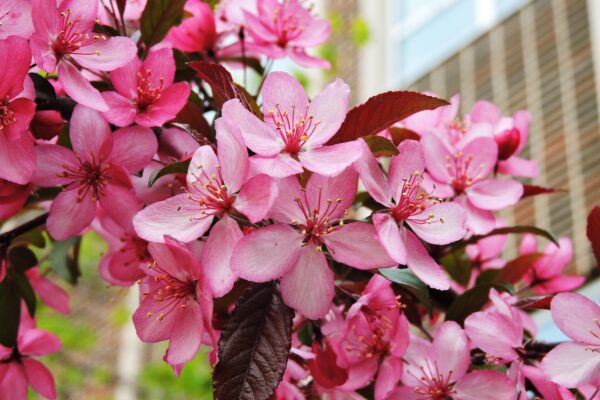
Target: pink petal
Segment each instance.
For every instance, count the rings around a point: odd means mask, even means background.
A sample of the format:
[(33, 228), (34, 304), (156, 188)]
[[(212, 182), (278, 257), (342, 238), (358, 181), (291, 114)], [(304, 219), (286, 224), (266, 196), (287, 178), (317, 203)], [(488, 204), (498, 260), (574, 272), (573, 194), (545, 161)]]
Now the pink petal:
[[(40, 69), (47, 72), (51, 72), (55, 71), (57, 63), (58, 62), (52, 48), (52, 40), (48, 37), (34, 32), (31, 36), (30, 41), (31, 49), (34, 60)], [(49, 14), (52, 10), (47, 10)]]
[(164, 242), (164, 235), (168, 235), (174, 238), (185, 242), (189, 242), (196, 239), (204, 234), (209, 228), (213, 219), (213, 216), (204, 216), (201, 214), (202, 210), (197, 203), (188, 198), (187, 194), (181, 194), (163, 201), (151, 204), (135, 216), (133, 222), (136, 231), (140, 237), (149, 241), (160, 242)]
[(78, 188), (63, 191), (53, 200), (50, 210), (50, 214), (47, 221), (47, 227), (48, 231), (53, 238), (57, 240), (64, 240), (71, 236), (78, 234), (90, 225), (96, 214), (96, 201), (93, 197), (91, 191), (88, 191), (82, 199), (78, 199)]
[(395, 199), (400, 200), (404, 186), (404, 180), (407, 180), (416, 172), (423, 175), (425, 168), (425, 161), (419, 142), (414, 140), (405, 140), (398, 145), (399, 154), (391, 158), (390, 166), (388, 175), (389, 179), (390, 188)]
[(203, 179), (204, 173), (208, 176), (219, 176), (219, 161), (212, 147), (208, 145), (205, 145), (198, 148), (194, 153), (191, 160), (186, 178), (187, 185), (189, 190), (197, 192), (199, 191), (202, 196), (204, 196)]
[[(322, 213), (329, 207), (329, 215), (331, 219), (343, 217), (347, 209), (351, 207), (357, 190), (358, 180), (358, 174), (351, 167), (341, 173), (333, 177), (325, 176), (316, 174), (312, 174), (306, 186), (306, 199), (308, 202), (307, 208), (318, 208)], [(301, 196), (300, 191), (296, 195)], [(336, 209), (331, 210), (332, 206)]]
[(469, 346), (467, 337), (463, 331), (457, 323), (452, 321), (446, 321), (436, 330), (433, 341), (432, 354), (436, 358), (438, 370), (442, 375), (447, 376), (452, 372), (452, 380), (456, 381), (463, 377), (470, 365)]
[(134, 231), (132, 219), (140, 209), (140, 205), (132, 189), (116, 182), (116, 180), (111, 180), (104, 188), (103, 194), (100, 198), (100, 203), (108, 216), (114, 220), (120, 222), (122, 227), (126, 229), (129, 233)]
[(308, 149), (298, 154), (300, 161), (305, 168), (318, 174), (329, 176), (334, 176), (340, 173), (345, 169), (349, 167), (362, 156), (361, 144), (355, 141)]
[(70, 130), (69, 132), (74, 152), (85, 161), (96, 162), (100, 159), (107, 159), (112, 147), (112, 140), (111, 131), (109, 125), (98, 111), (84, 106), (78, 105), (74, 110), (70, 122)]
[(448, 290), (450, 282), (444, 270), (433, 260), (417, 237), (411, 232), (404, 228), (402, 231), (403, 240), (405, 244), (407, 252), (407, 266), (425, 283), (432, 288), (440, 290)]
[(236, 245), (244, 237), (236, 221), (225, 215), (219, 222), (214, 225), (204, 247), (201, 260), (201, 266), (204, 276), (213, 296), (216, 297), (221, 297), (231, 290), (238, 276), (231, 269), (230, 265), (233, 252)]
[(298, 38), (293, 39), (294, 46), (303, 47), (311, 47), (316, 46), (321, 44), (328, 39), (331, 33), (331, 25), (329, 21), (325, 19), (313, 19), (302, 33)]
[(36, 392), (48, 399), (54, 399), (57, 397), (54, 379), (51, 373), (43, 364), (36, 360), (29, 358), (23, 360), (24, 367), (28, 382)]
[[(493, 309), (488, 311), (472, 313), (465, 321), (465, 330), (473, 344), (492, 356), (508, 361), (512, 361), (518, 359), (519, 355), (513, 348), (521, 346), (522, 336), (522, 327), (517, 331), (509, 316), (503, 315)], [(497, 332), (502, 332), (501, 336)]]
[(405, 265), (406, 263), (406, 250), (404, 242), (402, 238), (400, 230), (396, 222), (391, 215), (382, 213), (377, 213), (372, 215), (372, 219), (376, 232), (378, 240), (393, 260), (398, 263)]
[(505, 375), (495, 371), (475, 371), (466, 375), (464, 378), (457, 382), (454, 388), (456, 392), (452, 397), (456, 400), (517, 400), (517, 392), (515, 384)]
[(48, 8), (48, 4), (47, 0), (31, 0), (31, 9), (33, 24), (36, 32), (48, 38), (55, 36), (60, 30), (62, 19), (59, 11), (55, 4), (51, 4)]
[(564, 292), (572, 291), (577, 289), (585, 283), (586, 278), (583, 276), (557, 276), (540, 283), (533, 286), (532, 289), (536, 294), (546, 294)]
[[(154, 297), (157, 293), (150, 290), (149, 294), (142, 299), (140, 305), (133, 315), (132, 319), (138, 336), (143, 342), (150, 343), (158, 342), (170, 338), (182, 320), (182, 316), (185, 312), (185, 309), (181, 308), (177, 302), (171, 298), (161, 301), (157, 301)], [(190, 303), (186, 308), (193, 308)], [(160, 317), (162, 311), (162, 319)]]
[(527, 160), (516, 156), (512, 156), (507, 160), (503, 161), (499, 161), (498, 166), (498, 172), (501, 174), (522, 177), (537, 177), (539, 174), (539, 168), (536, 160)]
[(567, 390), (552, 382), (549, 379), (540, 368), (528, 365), (523, 365), (521, 369), (524, 375), (535, 387), (538, 390), (545, 400), (575, 400), (575, 397), (570, 394)]
[(535, 235), (531, 234), (525, 234), (522, 238), (520, 246), (519, 251), (521, 255), (529, 254), (538, 252), (537, 248), (537, 244)]
[(306, 143), (306, 147), (319, 147), (326, 143), (338, 130), (345, 119), (348, 106), (348, 100), (350, 89), (348, 85), (342, 80), (338, 78), (315, 97), (309, 105), (308, 114), (312, 116), (315, 122), (320, 121), (314, 132), (309, 138)]
[(58, 145), (51, 145), (41, 144), (35, 147), (36, 155), (36, 164), (35, 173), (32, 179), (34, 184), (47, 187), (52, 186), (63, 185), (71, 182), (72, 178), (65, 178), (61, 176), (64, 171), (64, 166), (77, 170), (79, 165), (73, 152), (66, 148)]
[(337, 261), (359, 269), (370, 269), (393, 266), (397, 263), (390, 258), (385, 250), (377, 239), (373, 225), (362, 222), (355, 222), (345, 226), (341, 229), (332, 232), (324, 236), (323, 239), (332, 257)]
[(382, 169), (379, 163), (370, 150), (364, 141), (357, 141), (361, 143), (362, 151), (362, 156), (354, 163), (354, 167), (359, 174), (361, 181), (373, 199), (382, 204), (388, 207), (392, 206), (391, 200), (391, 191)]
[(427, 208), (422, 212), (427, 215), (433, 215), (432, 223), (425, 223), (419, 222), (423, 217), (416, 216), (417, 221), (410, 218), (406, 221), (412, 229), (420, 238), (429, 243), (443, 245), (451, 243), (464, 238), (467, 232), (464, 226), (466, 222), (466, 212), (464, 208), (457, 203), (449, 202), (435, 204)]
[(573, 248), (571, 240), (566, 237), (559, 238), (559, 247), (552, 243), (549, 243), (544, 250), (544, 257), (540, 259), (533, 265), (536, 273), (536, 278), (546, 279), (560, 274), (571, 261), (573, 257)]
[(600, 353), (590, 350), (588, 345), (579, 343), (566, 342), (560, 344), (550, 351), (544, 358), (541, 363), (541, 367), (545, 374), (554, 382), (569, 388), (575, 387), (590, 383), (595, 383), (600, 376)]
[(281, 277), (281, 292), (284, 302), (289, 306), (311, 319), (320, 319), (326, 315), (331, 305), (335, 292), (335, 287), (333, 274), (329, 267), (326, 259), (324, 255), (316, 250), (312, 245), (306, 245), (300, 252), (296, 265)]
[(34, 102), (26, 98), (17, 98), (9, 103), (8, 107), (12, 112), (16, 121), (8, 126), (4, 126), (4, 130), (3, 134), (9, 139), (17, 139), (23, 136), (29, 128), (29, 126), (34, 116), (36, 105)]
[(110, 71), (123, 66), (130, 62), (136, 55), (137, 49), (134, 43), (129, 37), (111, 37), (106, 40), (99, 40), (89, 45), (82, 46), (80, 51), (86, 55), (74, 53), (70, 55), (78, 64), (86, 68), (102, 70), (103, 71)]
[(156, 261), (160, 270), (179, 280), (184, 282), (193, 280), (199, 276), (201, 268), (194, 254), (183, 244), (165, 235), (164, 243), (148, 243), (148, 250), (153, 259)]
[(176, 69), (175, 62), (172, 49), (168, 48), (159, 48), (161, 49), (151, 50), (143, 63), (142, 68), (151, 70), (151, 86), (154, 87), (159, 86), (163, 82), (164, 87), (168, 87), (172, 85)]
[[(572, 339), (579, 342), (600, 345), (600, 339), (592, 333), (600, 330), (597, 321), (600, 321), (600, 307), (595, 303), (586, 297), (575, 293), (562, 293), (555, 296), (551, 303), (551, 309), (553, 320), (560, 330)], [(577, 313), (572, 311), (577, 309)]]
[(502, 113), (500, 109), (494, 104), (488, 101), (482, 100), (478, 100), (473, 106), (469, 114), (470, 118), (473, 123), (486, 122), (491, 124), (495, 124), (497, 122), (502, 118)]
[[(223, 105), (222, 112), (223, 117), (231, 121), (235, 125), (239, 126), (245, 143), (251, 150), (260, 155), (271, 156), (279, 153), (284, 146), (283, 140), (279, 136), (274, 129), (270, 127), (241, 105), (238, 99), (233, 99), (228, 101)], [(265, 89), (263, 87), (263, 94)]]
[(403, 369), (403, 364), (402, 359), (389, 356), (387, 356), (380, 365), (375, 384), (375, 394), (374, 398), (378, 400), (380, 399), (385, 400), (401, 378)]
[(278, 192), (278, 187), (275, 180), (266, 175), (262, 174), (253, 177), (245, 183), (235, 201), (234, 205), (235, 209), (245, 215), (251, 223), (255, 223), (265, 218), (269, 212), (276, 199)]
[(473, 233), (479, 235), (483, 235), (493, 230), (496, 226), (496, 218), (492, 211), (480, 209), (471, 204), (471, 202), (466, 199), (466, 196), (462, 196), (455, 198), (455, 201), (463, 206), (467, 212), (466, 228)]
[(476, 183), (466, 190), (469, 201), (476, 207), (485, 210), (500, 210), (516, 204), (522, 196), (523, 192), (523, 187), (521, 183), (511, 180), (506, 180), (490, 179)]
[(131, 125), (134, 122), (137, 112), (136, 106), (130, 98), (127, 98), (118, 93), (113, 91), (103, 92), (102, 96), (108, 107), (108, 111), (103, 112), (103, 116), (111, 123), (119, 127), (123, 127)]
[(33, 288), (43, 302), (51, 308), (63, 314), (67, 314), (70, 312), (69, 303), (69, 297), (66, 291), (41, 274), (40, 273), (38, 268), (31, 268), (25, 272), (25, 273)]
[(9, 140), (2, 134), (0, 134), (0, 178), (19, 184), (28, 184), (34, 173), (36, 165), (36, 155), (33, 144), (33, 140), (29, 135), (25, 135), (18, 139), (13, 140)]
[(461, 149), (465, 157), (471, 157), (471, 161), (467, 169), (467, 174), (472, 177), (478, 176), (487, 177), (493, 170), (496, 164), (498, 151), (497, 144), (493, 139), (485, 137), (479, 137), (472, 140)]
[(0, 393), (0, 399), (5, 400), (26, 400), (28, 396), (27, 395), (28, 383), (24, 367), (18, 363), (13, 362), (5, 364), (0, 364), (0, 379), (2, 376), (2, 371), (4, 368), (4, 379), (0, 382), (2, 390)]
[(127, 99), (132, 99), (137, 95), (138, 77), (137, 75), (143, 63), (135, 56), (131, 61), (127, 63), (122, 67), (114, 70), (109, 73), (111, 81), (117, 92)]
[(4, 10), (9, 10), (9, 13), (3, 18), (2, 25), (0, 28), (0, 39), (5, 39), (12, 35), (27, 38), (35, 31), (32, 23), (31, 4), (26, 0), (2, 0), (0, 3), (0, 8)]
[(63, 61), (59, 64), (58, 71), (58, 76), (65, 92), (74, 100), (82, 106), (87, 106), (102, 112), (108, 111), (108, 106), (104, 100), (100, 92), (92, 86), (90, 82), (77, 70), (77, 68), (68, 62)]
[(166, 122), (175, 118), (177, 114), (185, 105), (189, 97), (190, 89), (186, 82), (178, 82), (162, 91), (157, 101), (150, 105), (146, 111), (138, 113), (135, 119), (135, 122), (146, 127), (161, 126)]
[(140, 261), (137, 249), (131, 246), (128, 246), (109, 254), (105, 257), (107, 259), (103, 268), (105, 273), (102, 277), (113, 285), (122, 286), (130, 286), (146, 275), (144, 270), (140, 269), (142, 266), (142, 262)]
[(433, 134), (428, 135), (424, 135), (421, 140), (422, 149), (424, 156), (427, 169), (434, 179), (443, 183), (449, 183), (451, 180), (448, 169), (446, 157), (453, 157), (450, 151), (442, 141)]
[(269, 217), (283, 224), (289, 224), (293, 221), (303, 221), (305, 217), (302, 213), (301, 209), (297, 204), (296, 199), (302, 192), (302, 187), (295, 176), (291, 176), (277, 180), (278, 191), (278, 195), (269, 212)]
[(176, 324), (170, 336), (169, 347), (166, 354), (165, 359), (171, 366), (178, 366), (192, 360), (199, 348), (202, 340), (203, 331), (202, 312), (198, 303), (194, 302), (189, 302), (186, 307), (182, 311), (178, 312), (179, 316)]
[(220, 117), (215, 123), (217, 144), (217, 151), (224, 182), (231, 193), (237, 192), (242, 186), (247, 177), (249, 168), (248, 152), (242, 140), (239, 128), (228, 120)]
[(291, 115), (293, 108), (297, 113), (303, 113), (308, 105), (309, 101), (304, 89), (298, 80), (288, 73), (276, 71), (269, 74), (265, 80), (261, 91), (263, 102), (263, 113), (265, 116), (265, 121), (273, 127), (269, 112), (277, 113), (277, 105), (282, 113), (286, 111)]
[(145, 167), (156, 153), (158, 148), (158, 143), (155, 135), (152, 130), (138, 126), (131, 126), (133, 127), (121, 128), (113, 133), (113, 145), (110, 157), (112, 163), (120, 166), (124, 168), (130, 173), (136, 173)]
[[(15, 36), (11, 36), (0, 41), (0, 71), (2, 71), (2, 82), (0, 82), (0, 98), (5, 99), (11, 99), (17, 95), (23, 88), (23, 83), (29, 69), (29, 65), (31, 60), (31, 51), (26, 39)], [(3, 17), (5, 17), (6, 9), (3, 9)]]
[(302, 166), (299, 162), (295, 160), (287, 153), (283, 153), (271, 156), (265, 156), (257, 155), (250, 157), (250, 176), (258, 174), (266, 174), (275, 178), (282, 178), (301, 173), (303, 170)]
[(251, 231), (239, 242), (234, 251), (231, 262), (231, 269), (244, 279), (256, 282), (264, 282), (281, 277), (295, 265), (299, 258), (303, 236), (288, 226), (280, 223)]
[(301, 48), (289, 48), (287, 52), (288, 56), (296, 63), (301, 66), (308, 68), (316, 68), (329, 69), (332, 65), (326, 60), (307, 54), (305, 50)]
[(93, 0), (63, 0), (60, 4), (59, 11), (64, 12), (71, 12), (71, 20), (78, 20), (77, 29), (78, 27), (79, 32), (87, 32), (92, 30), (98, 11), (98, 2)]

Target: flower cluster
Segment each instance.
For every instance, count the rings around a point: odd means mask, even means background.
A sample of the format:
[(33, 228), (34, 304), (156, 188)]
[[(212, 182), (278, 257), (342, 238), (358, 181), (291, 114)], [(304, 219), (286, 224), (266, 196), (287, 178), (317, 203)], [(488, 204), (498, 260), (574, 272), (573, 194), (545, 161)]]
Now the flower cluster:
[[(0, 297), (7, 316), (0, 327), (0, 398), (25, 399), (28, 386), (45, 398), (56, 399), (55, 379), (37, 357), (60, 350), (59, 338), (35, 327), (35, 296), (60, 313), (69, 313), (68, 294), (51, 279), (57, 270), (76, 263), (78, 238), (93, 229), (109, 244), (97, 271), (109, 285), (139, 288), (140, 303), (132, 318), (140, 340), (151, 343), (169, 341), (164, 358), (177, 375), (204, 345), (212, 350), (216, 399), (249, 390), (260, 399), (463, 399), (592, 398), (600, 377), (600, 307), (580, 294), (566, 293), (583, 285), (585, 278), (563, 274), (572, 258), (571, 241), (532, 227), (509, 227), (497, 214), (536, 191), (521, 181), (538, 175), (536, 162), (519, 157), (527, 142), (530, 113), (521, 110), (508, 118), (490, 102), (480, 101), (466, 114), (458, 117), (458, 96), (449, 103), (429, 95), (410, 92), (387, 92), (386, 99), (412, 106), (413, 115), (381, 105), (383, 96), (349, 110), (349, 86), (337, 78), (311, 100), (298, 80), (286, 72), (268, 72), (274, 59), (287, 58), (304, 67), (328, 67), (329, 63), (306, 52), (329, 38), (330, 25), (301, 0), (222, 1), (214, 10), (203, 1), (0, 0), (0, 220), (7, 220), (0, 234)], [(573, 341), (556, 345), (536, 341), (531, 309), (550, 309), (557, 326)], [(234, 82), (227, 69), (259, 70), (258, 93), (253, 94)], [(523, 234), (518, 257), (507, 261), (502, 253), (509, 234)], [(45, 244), (65, 250), (48, 265), (37, 258)], [(233, 351), (241, 372), (219, 368)], [(253, 338), (250, 346), (230, 338), (236, 329)], [(539, 252), (535, 235), (552, 241)], [(381, 119), (390, 122), (382, 132)]]

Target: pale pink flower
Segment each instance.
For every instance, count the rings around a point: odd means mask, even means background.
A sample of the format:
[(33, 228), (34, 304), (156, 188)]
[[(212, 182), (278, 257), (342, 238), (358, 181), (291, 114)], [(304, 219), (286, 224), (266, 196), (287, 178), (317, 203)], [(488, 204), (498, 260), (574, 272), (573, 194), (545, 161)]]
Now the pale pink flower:
[[(525, 378), (529, 381), (542, 396), (543, 400), (575, 400), (576, 398), (569, 390), (551, 381), (538, 366), (530, 365), (521, 365), (519, 375), (520, 379), (519, 383), (521, 388), (525, 388)], [(522, 389), (520, 399), (523, 400), (529, 400), (526, 391)], [(511, 370), (513, 370), (516, 363), (511, 366)]]
[(542, 361), (541, 368), (552, 381), (569, 388), (591, 383), (600, 378), (600, 307), (588, 298), (576, 293), (562, 293), (555, 296), (551, 303), (551, 311), (554, 322), (563, 333), (574, 341), (561, 343), (549, 352)]
[(334, 279), (324, 252), (326, 247), (332, 259), (358, 269), (370, 269), (395, 265), (377, 240), (373, 226), (363, 222), (343, 223), (346, 211), (352, 204), (357, 188), (358, 175), (350, 168), (334, 177), (325, 177), (314, 173), (303, 190), (295, 177), (282, 178), (279, 184), (279, 195), (268, 215), (278, 223), (254, 230), (245, 236), (235, 248), (231, 262), (231, 268), (244, 279), (256, 282), (262, 282), (281, 278), (281, 291), (284, 302), (313, 320), (323, 317), (330, 308), (335, 289)]
[(29, 385), (33, 390), (46, 399), (56, 399), (56, 391), (54, 379), (50, 371), (40, 362), (34, 358), (59, 351), (61, 346), (60, 339), (53, 334), (36, 328), (33, 320), (27, 313), (27, 309), (23, 307), (16, 348), (8, 348), (0, 345), (0, 400), (26, 400)]
[(211, 327), (212, 313), (212, 300), (201, 273), (201, 268), (197, 260), (185, 246), (166, 236), (163, 243), (150, 243), (147, 248), (154, 261), (147, 269), (148, 277), (142, 284), (142, 297), (140, 306), (133, 315), (133, 321), (138, 335), (142, 341), (151, 343), (169, 340), (169, 347), (164, 358), (174, 369), (178, 375), (183, 365), (194, 357), (202, 343), (213, 344), (214, 334)]
[(135, 57), (136, 47), (132, 40), (126, 37), (110, 37), (92, 32), (98, 13), (98, 0), (62, 0), (57, 8), (57, 0), (32, 0), (32, 15), (35, 32), (31, 37), (31, 46), (34, 58), (38, 67), (47, 72), (57, 71), (59, 79), (68, 95), (80, 104), (102, 111), (107, 111), (108, 107), (101, 95), (81, 73), (76, 66), (94, 70), (110, 71), (125, 65)]
[(171, 44), (173, 48), (186, 52), (206, 52), (213, 51), (217, 42), (218, 38), (216, 27), (215, 17), (209, 4), (199, 0), (187, 0), (184, 10), (192, 16), (184, 19), (178, 26), (171, 28), (166, 38)]
[[(581, 286), (585, 281), (585, 276), (571, 276), (563, 275), (564, 270), (569, 264), (573, 257), (573, 249), (571, 239), (562, 236), (559, 240), (559, 246), (553, 243), (548, 243), (542, 253), (542, 257), (535, 261), (524, 277), (525, 283), (529, 284), (534, 292), (538, 294), (548, 294), (571, 291)], [(520, 255), (536, 253), (538, 252), (535, 235), (527, 234), (523, 236), (520, 248)]]
[(324, 19), (316, 18), (312, 15), (311, 10), (306, 8), (302, 1), (296, 0), (257, 0), (258, 15), (244, 11), (244, 15), (246, 22), (245, 27), (250, 37), (263, 54), (270, 58), (276, 59), (290, 57), (294, 62), (306, 67), (329, 68), (329, 62), (307, 54), (305, 48), (318, 46), (327, 40), (331, 33), (330, 23)]
[(228, 33), (237, 34), (240, 29), (246, 24), (246, 20), (244, 14), (246, 12), (253, 14), (257, 14), (257, 0), (223, 0), (218, 3), (215, 11), (215, 15), (217, 24), (217, 29), (219, 33)]
[[(481, 270), (494, 269), (499, 269), (505, 266), (506, 262), (501, 256), (508, 240), (508, 235), (492, 235), (478, 240), (476, 244), (466, 246), (465, 250), (470, 260), (476, 263)], [(497, 217), (496, 221), (495, 228), (502, 228), (507, 226), (506, 222)]]
[(16, 36), (12, 36), (0, 41), (0, 71), (2, 78), (0, 85), (0, 178), (22, 185), (27, 184), (33, 174), (35, 166), (35, 153), (33, 147), (33, 139), (27, 131), (30, 122), (33, 118), (36, 106), (33, 100), (34, 96), (26, 86), (31, 82), (27, 76), (31, 59), (31, 54), (27, 40)]
[(122, 127), (135, 123), (145, 127), (161, 126), (166, 122), (174, 118), (187, 102), (190, 91), (188, 84), (184, 82), (174, 83), (175, 71), (175, 63), (172, 50), (168, 48), (159, 48), (151, 51), (143, 62), (136, 57), (125, 66), (114, 70), (110, 74), (111, 80), (116, 90), (101, 93), (109, 109), (103, 114), (110, 123)]
[(0, 0), (0, 39), (4, 39), (10, 36), (19, 36), (27, 39), (34, 31), (31, 12), (31, 3), (27, 0)]
[(476, 371), (468, 372), (470, 361), (470, 351), (467, 337), (458, 324), (452, 321), (446, 321), (435, 331), (432, 343), (412, 335), (410, 344), (404, 356), (405, 364), (402, 380), (405, 386), (395, 390), (388, 398), (393, 399), (420, 400), (436, 400), (450, 398), (457, 400), (516, 400), (517, 396), (516, 386), (511, 381), (508, 376), (496, 371)]
[(300, 83), (291, 75), (281, 72), (273, 72), (266, 78), (262, 91), (264, 122), (242, 106), (238, 100), (231, 100), (223, 105), (223, 117), (237, 124), (240, 128), (245, 143), (256, 155), (251, 158), (252, 169), (260, 173), (265, 173), (275, 177), (284, 177), (303, 172), (303, 167), (318, 174), (330, 176), (337, 175), (361, 156), (361, 148), (358, 142), (349, 142), (328, 146), (323, 146), (338, 130), (345, 118), (348, 104), (349, 87), (339, 79), (329, 85), (310, 102)]
[[(429, 195), (422, 186), (425, 168), (425, 163), (419, 142), (412, 140), (404, 140), (398, 147), (399, 154), (392, 157), (389, 171), (386, 178), (377, 161), (373, 156), (367, 146), (363, 144), (363, 157), (355, 165), (365, 186), (373, 198), (387, 208), (374, 214), (372, 218), (379, 241), (396, 262), (407, 266), (428, 285), (437, 289), (446, 290), (449, 286), (449, 279), (443, 270), (428, 253), (419, 238), (429, 243), (443, 245), (462, 239), (466, 233), (464, 227), (466, 215), (462, 206), (452, 202), (440, 202)], [(412, 230), (404, 228), (405, 222)]]
[(25, 203), (31, 191), (32, 187), (31, 185), (20, 185), (0, 178), (0, 220), (7, 219), (19, 212)]
[(40, 186), (51, 186), (64, 185), (63, 190), (52, 203), (47, 224), (48, 231), (56, 239), (60, 240), (79, 233), (90, 225), (96, 214), (97, 202), (100, 202), (104, 209), (113, 219), (125, 221), (131, 214), (127, 207), (135, 203), (134, 196), (128, 176), (142, 169), (150, 160), (157, 150), (157, 142), (155, 136), (150, 129), (137, 126), (119, 129), (113, 135), (108, 124), (99, 112), (78, 104), (73, 112), (70, 123), (70, 135), (73, 151), (61, 146), (50, 144), (36, 146), (37, 166), (33, 181)]

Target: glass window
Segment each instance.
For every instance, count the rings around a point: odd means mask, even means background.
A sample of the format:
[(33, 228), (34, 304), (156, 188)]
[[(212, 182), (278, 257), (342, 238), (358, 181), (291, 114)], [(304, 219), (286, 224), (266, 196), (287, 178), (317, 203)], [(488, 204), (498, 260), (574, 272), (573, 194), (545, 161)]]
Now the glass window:
[(506, 17), (507, 16), (518, 8), (518, 7), (524, 3), (524, 0), (496, 0), (496, 3), (498, 11), (500, 18)]

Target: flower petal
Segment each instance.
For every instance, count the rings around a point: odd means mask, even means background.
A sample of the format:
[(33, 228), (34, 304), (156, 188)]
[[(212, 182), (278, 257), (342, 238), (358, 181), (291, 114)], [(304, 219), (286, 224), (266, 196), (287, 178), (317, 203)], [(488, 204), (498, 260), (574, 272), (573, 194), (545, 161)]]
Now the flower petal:
[(295, 160), (286, 153), (269, 156), (265, 156), (257, 155), (250, 157), (249, 161), (250, 163), (250, 171), (249, 175), (251, 176), (259, 174), (266, 174), (275, 178), (283, 178), (302, 173), (303, 169), (301, 163)]
[(275, 126), (270, 117), (271, 112), (276, 116), (278, 112), (278, 106), (282, 113), (287, 111), (291, 116), (293, 109), (298, 116), (305, 111), (309, 103), (308, 97), (299, 81), (288, 73), (276, 71), (269, 74), (265, 80), (261, 91), (263, 102), (263, 113), (265, 116), (267, 124), (274, 128)]
[(96, 199), (93, 198), (91, 191), (87, 191), (86, 195), (79, 200), (78, 189), (65, 190), (58, 195), (52, 203), (50, 210), (50, 214), (47, 221), (47, 227), (48, 231), (53, 238), (57, 240), (64, 240), (71, 236), (78, 234), (90, 225), (96, 214)]
[(392, 206), (391, 197), (391, 191), (381, 166), (370, 150), (365, 142), (362, 140), (357, 142), (360, 142), (362, 149), (362, 156), (354, 163), (354, 167), (359, 174), (361, 181), (373, 199), (382, 204), (388, 207)]
[(318, 122), (313, 134), (310, 136), (305, 145), (310, 148), (322, 146), (336, 133), (344, 121), (348, 107), (348, 101), (350, 90), (349, 86), (342, 80), (338, 78), (332, 83), (326, 86), (324, 90), (315, 97), (311, 102), (308, 109), (308, 115), (312, 116), (314, 123)]
[(404, 181), (409, 179), (411, 175), (418, 173), (421, 177), (425, 169), (425, 160), (419, 142), (415, 140), (405, 140), (398, 145), (399, 154), (395, 155), (391, 159), (388, 177), (390, 188), (394, 197), (398, 201), (401, 197), (404, 186)]
[(9, 140), (2, 134), (0, 134), (0, 178), (19, 184), (27, 184), (31, 179), (34, 173), (36, 166), (36, 155), (32, 138), (28, 135), (23, 135), (20, 139)]
[(544, 372), (552, 381), (569, 388), (576, 387), (586, 384), (596, 382), (600, 375), (600, 354), (594, 351), (590, 351), (589, 346), (581, 343), (566, 342), (560, 344), (550, 351), (544, 358), (541, 363), (541, 367)]
[(421, 242), (413, 233), (406, 229), (401, 231), (407, 252), (407, 266), (425, 283), (432, 288), (440, 290), (447, 290), (450, 284), (449, 279), (444, 271), (433, 259), (426, 250)]
[(466, 212), (464, 208), (457, 203), (449, 202), (444, 202), (427, 207), (422, 213), (432, 217), (431, 223), (421, 223), (423, 216), (417, 221), (410, 218), (406, 221), (418, 237), (429, 243), (441, 245), (445, 245), (464, 238), (467, 232), (464, 226), (466, 222)]
[[(560, 330), (572, 339), (576, 341), (596, 345), (600, 345), (600, 339), (592, 333), (600, 331), (597, 320), (600, 321), (600, 307), (596, 303), (584, 296), (574, 293), (562, 293), (555, 296), (551, 303), (551, 311), (554, 322)], [(577, 313), (572, 311), (577, 309)]]
[(189, 85), (185, 82), (178, 82), (161, 91), (160, 97), (143, 112), (139, 112), (135, 118), (135, 122), (146, 127), (161, 126), (166, 122), (175, 118), (177, 114), (185, 105), (188, 99), (190, 91)]
[(519, 201), (523, 194), (523, 185), (517, 181), (509, 180), (489, 179), (476, 183), (466, 190), (469, 200), (474, 206), (483, 210), (500, 210), (506, 208), (515, 204)]
[(40, 362), (34, 359), (29, 358), (25, 358), (23, 362), (25, 373), (27, 377), (27, 381), (36, 392), (46, 398), (51, 399), (55, 399), (57, 395), (56, 393), (55, 382), (51, 372)]
[(377, 213), (372, 215), (372, 219), (376, 232), (378, 240), (393, 260), (400, 264), (406, 265), (406, 247), (402, 238), (400, 230), (396, 222), (391, 215), (382, 213)]
[(248, 152), (243, 142), (239, 128), (228, 120), (220, 117), (215, 123), (218, 157), (224, 182), (231, 193), (237, 192), (242, 186), (247, 177), (249, 168)]
[(266, 175), (262, 174), (253, 177), (245, 183), (234, 203), (234, 207), (248, 218), (251, 223), (255, 223), (265, 218), (269, 212), (276, 199), (278, 192), (278, 187), (274, 179)]
[(123, 127), (131, 125), (134, 122), (137, 112), (135, 105), (131, 99), (127, 98), (116, 92), (111, 91), (101, 93), (103, 98), (108, 107), (108, 111), (103, 112), (103, 116), (111, 123), (119, 127)]
[(426, 166), (428, 171), (434, 179), (443, 183), (449, 183), (451, 180), (447, 165), (447, 157), (453, 157), (450, 151), (447, 147), (438, 137), (433, 134), (423, 135), (421, 140), (421, 144)]
[(77, 68), (68, 62), (63, 61), (59, 64), (58, 71), (58, 76), (65, 92), (74, 100), (81, 105), (95, 109), (102, 112), (106, 112), (109, 109), (100, 92), (92, 86), (90, 82), (77, 70)]
[(169, 347), (165, 356), (165, 361), (175, 368), (191, 360), (196, 354), (202, 342), (203, 330), (202, 310), (197, 302), (192, 301), (188, 303), (185, 308), (177, 307), (179, 312), (171, 311), (178, 314), (177, 321), (172, 330), (169, 340)]
[(133, 127), (121, 128), (113, 133), (113, 145), (111, 153), (111, 162), (124, 168), (130, 173), (135, 173), (143, 169), (151, 160), (157, 151), (158, 147), (158, 143), (155, 135), (151, 129), (138, 126), (131, 126)]
[(350, 166), (362, 156), (362, 150), (360, 144), (355, 141), (309, 149), (298, 154), (300, 161), (305, 168), (319, 174), (329, 176), (334, 176), (340, 173), (345, 169)]
[(111, 131), (109, 125), (99, 112), (95, 110), (81, 105), (77, 105), (74, 110), (70, 122), (70, 128), (69, 133), (74, 152), (84, 160), (97, 163), (99, 159), (106, 160), (110, 153), (112, 146), (112, 140)]
[(86, 55), (74, 53), (70, 55), (78, 64), (86, 68), (102, 70), (103, 71), (110, 71), (123, 66), (130, 62), (136, 55), (137, 49), (133, 41), (127, 37), (117, 36), (119, 37), (111, 37), (106, 40), (98, 40), (90, 44), (81, 47), (81, 51), (87, 53)]
[(496, 371), (475, 371), (468, 374), (462, 379), (457, 382), (454, 388), (456, 392), (452, 397), (456, 400), (517, 400), (517, 392), (515, 384), (511, 381), (509, 377)]

